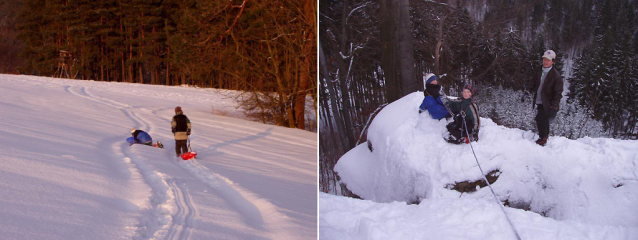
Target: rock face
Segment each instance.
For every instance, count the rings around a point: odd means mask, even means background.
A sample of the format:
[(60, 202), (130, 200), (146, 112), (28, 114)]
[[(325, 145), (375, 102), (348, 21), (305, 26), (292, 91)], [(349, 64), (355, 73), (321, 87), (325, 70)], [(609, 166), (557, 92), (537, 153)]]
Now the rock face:
[[(487, 184), (484, 179), (481, 178), (480, 180), (472, 181), (466, 181), (456, 182), (453, 184), (449, 184), (445, 187), (448, 189), (452, 189), (462, 193), (469, 193), (477, 191), (479, 189), (487, 186)], [(499, 169), (495, 169), (495, 170), (489, 172), (485, 177), (490, 184), (494, 184), (500, 175), (500, 173)]]

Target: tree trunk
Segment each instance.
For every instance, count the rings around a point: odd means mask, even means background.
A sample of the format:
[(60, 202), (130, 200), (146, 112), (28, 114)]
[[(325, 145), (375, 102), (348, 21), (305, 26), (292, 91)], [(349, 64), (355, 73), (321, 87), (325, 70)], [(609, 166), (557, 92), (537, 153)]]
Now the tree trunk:
[[(348, 135), (344, 123), (345, 122), (342, 116), (344, 112), (340, 112), (337, 103), (338, 101), (335, 88), (333, 79), (331, 79), (327, 69), (326, 64), (324, 53), (320, 42), (319, 47), (320, 69), (323, 76), (322, 80), (326, 83), (329, 93), (330, 103), (334, 121), (339, 135), (341, 144), (344, 148), (348, 150), (352, 148), (347, 136)], [(330, 119), (327, 120), (330, 121)], [(337, 143), (334, 144), (337, 145)]]
[(299, 76), (299, 87), (296, 94), (295, 107), (295, 117), (297, 126), (296, 127), (300, 129), (305, 129), (305, 117), (304, 119), (307, 92), (311, 78), (310, 73), (312, 72), (311, 68), (315, 66), (312, 65), (312, 57), (316, 56), (315, 52), (313, 51), (316, 45), (312, 44), (314, 42), (315, 38), (316, 25), (313, 24), (316, 18), (316, 9), (315, 5), (316, 1), (312, 0), (306, 0), (304, 4), (304, 15), (308, 17), (311, 24), (305, 29), (306, 35), (305, 41), (302, 41), (303, 51), (302, 53), (304, 57), (301, 61), (301, 71), (298, 72)]
[(443, 26), (446, 18), (445, 16), (440, 19), (440, 20), (438, 28), (438, 35), (436, 47), (435, 51), (434, 68), (434, 73), (438, 76), (441, 74), (440, 69), (440, 50), (442, 45), (443, 39)]
[(170, 69), (170, 47), (167, 46), (166, 66), (166, 80), (165, 85), (168, 86), (170, 85), (169, 71)]
[(396, 31), (394, 23), (393, 5), (395, 0), (381, 0), (379, 13), (380, 17), (381, 48), (382, 58), (381, 64), (383, 71), (383, 77), (385, 78), (386, 90), (386, 94), (388, 102), (392, 102), (400, 98), (402, 94), (401, 91), (401, 86), (398, 74), (396, 54), (396, 45), (393, 43), (394, 39), (394, 34)]
[(415, 64), (413, 50), (414, 50), (413, 43), (412, 28), (410, 22), (409, 0), (397, 0), (398, 8), (398, 21), (397, 34), (398, 54), (397, 58), (399, 59), (400, 78), (402, 89), (402, 96), (413, 92), (417, 90), (419, 85), (415, 74), (414, 63)]
[(382, 49), (382, 64), (386, 85), (386, 89), (388, 102), (392, 102), (418, 89), (414, 69), (414, 61), (409, 9), (409, 0), (381, 0), (380, 21), (380, 25)]
[[(342, 25), (342, 36), (340, 40), (341, 53), (350, 55), (350, 57), (340, 59), (338, 79), (341, 96), (341, 113), (343, 117), (340, 119), (335, 119), (335, 121), (341, 121), (345, 124), (346, 136), (345, 143), (346, 149), (351, 149), (354, 145), (354, 135), (353, 137), (354, 130), (352, 126), (352, 119), (350, 113), (351, 109), (350, 94), (348, 88), (348, 84), (350, 60), (353, 57), (348, 49), (348, 37), (346, 25)], [(351, 8), (347, 0), (344, 3), (344, 7), (342, 11), (342, 21), (345, 22), (350, 8)], [(335, 111), (339, 111), (339, 107), (332, 110)]]
[[(128, 70), (128, 81), (126, 82), (132, 83), (134, 82), (133, 65), (134, 64), (129, 64)], [(133, 49), (132, 44), (129, 44), (129, 59), (133, 59)]]

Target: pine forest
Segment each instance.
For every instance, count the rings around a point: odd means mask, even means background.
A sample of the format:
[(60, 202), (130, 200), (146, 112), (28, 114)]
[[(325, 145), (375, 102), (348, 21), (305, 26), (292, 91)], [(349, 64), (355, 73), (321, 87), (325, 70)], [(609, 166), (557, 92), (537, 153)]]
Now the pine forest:
[(98, 1), (0, 0), (0, 72), (5, 73), (60, 77), (83, 80), (111, 81), (163, 85), (186, 85), (199, 87), (238, 90), (245, 92), (238, 100), (243, 108), (256, 119), (293, 128), (316, 130), (316, 124), (305, 119), (304, 112), (316, 110), (306, 102), (317, 102), (316, 59), (317, 2), (310, 0), (285, 0), (281, 1), (247, 0), (216, 1), (202, 0), (102, 0)]

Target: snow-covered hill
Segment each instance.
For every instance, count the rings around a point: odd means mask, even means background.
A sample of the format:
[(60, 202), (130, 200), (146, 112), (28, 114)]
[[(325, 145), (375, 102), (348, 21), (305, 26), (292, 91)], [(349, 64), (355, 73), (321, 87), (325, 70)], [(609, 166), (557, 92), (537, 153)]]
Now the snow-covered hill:
[[(28, 76), (0, 75), (0, 219), (0, 239), (313, 239), (317, 232), (317, 133), (262, 124), (244, 120), (211, 114), (211, 109), (233, 116), (241, 116), (233, 107), (232, 100), (225, 98), (221, 91), (183, 87), (172, 87), (119, 83), (67, 80)], [(192, 122), (192, 148), (200, 153), (195, 161), (185, 161), (176, 159), (170, 125), (173, 109), (179, 105)], [(149, 132), (155, 141), (164, 142), (164, 150), (136, 144), (130, 147), (125, 140), (133, 127)]]
[[(551, 137), (546, 147), (535, 145), (533, 133), (499, 126), (488, 119), (481, 118), (480, 141), (470, 144), (453, 145), (444, 141), (446, 120), (434, 120), (426, 113), (418, 114), (417, 110), (423, 95), (417, 91), (385, 107), (373, 120), (368, 133), (369, 144), (361, 144), (344, 155), (335, 167), (343, 183), (354, 193), (367, 200), (358, 200), (324, 194), (320, 196), (320, 237), (324, 239), (513, 239), (513, 234), (489, 189), (485, 187), (474, 192), (462, 193), (451, 188), (457, 183), (483, 179), (471, 149), (473, 148), (485, 173), (496, 170), (501, 172), (492, 186), (501, 202), (507, 201), (513, 208), (505, 208), (522, 239), (638, 239), (638, 142), (599, 138), (586, 138), (571, 140), (561, 137)], [(416, 202), (420, 205), (406, 205), (406, 202)]]

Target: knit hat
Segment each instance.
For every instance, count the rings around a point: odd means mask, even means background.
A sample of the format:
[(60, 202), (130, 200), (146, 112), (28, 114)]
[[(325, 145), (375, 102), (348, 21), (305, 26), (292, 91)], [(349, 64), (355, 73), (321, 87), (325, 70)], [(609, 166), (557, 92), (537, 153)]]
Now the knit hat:
[(425, 79), (426, 84), (430, 84), (434, 81), (437, 80), (437, 76), (436, 75), (432, 73), (427, 73), (429, 74), (426, 74), (424, 79)]
[(183, 112), (180, 106), (177, 106), (175, 109), (175, 113), (179, 113), (182, 112), (183, 114)]
[(552, 50), (546, 50), (544, 53), (543, 58), (546, 58), (550, 60), (554, 60), (556, 57), (556, 53)]
[(475, 94), (476, 87), (474, 86), (472, 85), (474, 84), (469, 83), (465, 85), (463, 89), (465, 89), (463, 90), (467, 89), (473, 94)]

